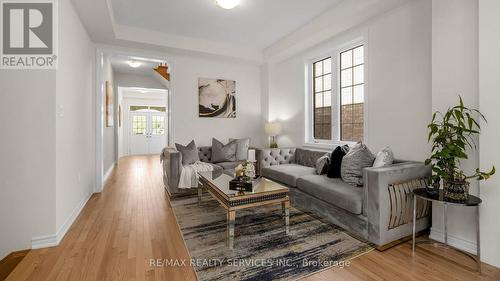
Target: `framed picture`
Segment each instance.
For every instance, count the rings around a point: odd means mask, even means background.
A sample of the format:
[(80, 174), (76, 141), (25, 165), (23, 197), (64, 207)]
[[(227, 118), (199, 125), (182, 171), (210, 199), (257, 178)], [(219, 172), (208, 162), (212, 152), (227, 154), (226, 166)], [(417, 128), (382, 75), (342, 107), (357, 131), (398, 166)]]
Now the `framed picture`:
[(199, 117), (208, 117), (231, 118), (236, 118), (236, 82), (233, 80), (198, 78), (199, 100)]
[(113, 127), (114, 120), (113, 99), (113, 88), (111, 82), (107, 81), (105, 83), (105, 112), (106, 116), (105, 117), (106, 123), (106, 127)]

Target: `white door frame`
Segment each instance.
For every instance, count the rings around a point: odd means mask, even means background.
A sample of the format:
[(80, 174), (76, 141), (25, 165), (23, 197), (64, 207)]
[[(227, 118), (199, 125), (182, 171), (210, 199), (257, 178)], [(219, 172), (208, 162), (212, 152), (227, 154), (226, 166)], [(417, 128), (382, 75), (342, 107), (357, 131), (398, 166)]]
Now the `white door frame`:
[[(166, 59), (171, 57), (169, 54), (154, 52), (143, 50), (135, 50), (114, 46), (98, 45), (96, 48), (95, 91), (95, 160), (95, 182), (94, 193), (102, 192), (105, 183), (103, 167), (103, 133), (104, 111), (103, 96), (105, 88), (103, 76), (103, 70), (104, 56), (106, 53), (126, 55), (127, 56), (137, 57), (161, 60), (165, 61)], [(171, 97), (174, 91), (174, 77), (173, 73), (174, 67), (174, 62), (169, 59), (167, 62), (171, 74), (170, 87), (167, 97), (168, 115), (169, 128), (168, 137), (168, 143), (173, 143), (173, 132), (172, 111), (174, 107), (172, 101)], [(117, 118), (114, 118), (116, 127)], [(116, 129), (115, 127), (114, 132), (116, 139)], [(115, 110), (116, 115), (117, 110)]]
[[(123, 120), (128, 123), (127, 119), (131, 113), (129, 107), (134, 105), (151, 106), (159, 106), (166, 107), (165, 117), (167, 118), (165, 125), (166, 129), (165, 139), (165, 143), (168, 145), (172, 144), (171, 134), (170, 130), (171, 122), (171, 109), (168, 104), (170, 99), (170, 91), (163, 89), (148, 88), (128, 87), (122, 87), (118, 86), (118, 91), (122, 93), (122, 108)], [(149, 91), (147, 90), (154, 92), (159, 91), (163, 94), (165, 94), (166, 100), (160, 99), (156, 97), (152, 96), (142, 96), (126, 93), (126, 90)], [(130, 155), (129, 153), (130, 143), (128, 139), (130, 132), (129, 128), (123, 124), (122, 129), (123, 144), (122, 142), (123, 150), (123, 155)]]

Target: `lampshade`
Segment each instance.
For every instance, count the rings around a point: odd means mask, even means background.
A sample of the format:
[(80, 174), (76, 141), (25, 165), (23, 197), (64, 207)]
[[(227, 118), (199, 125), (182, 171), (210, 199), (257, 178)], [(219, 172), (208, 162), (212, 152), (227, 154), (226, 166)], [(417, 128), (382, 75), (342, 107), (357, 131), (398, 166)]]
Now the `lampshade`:
[(265, 126), (265, 131), (267, 135), (272, 136), (276, 136), (282, 133), (282, 128), (280, 123), (276, 122), (272, 122), (270, 123), (266, 123)]

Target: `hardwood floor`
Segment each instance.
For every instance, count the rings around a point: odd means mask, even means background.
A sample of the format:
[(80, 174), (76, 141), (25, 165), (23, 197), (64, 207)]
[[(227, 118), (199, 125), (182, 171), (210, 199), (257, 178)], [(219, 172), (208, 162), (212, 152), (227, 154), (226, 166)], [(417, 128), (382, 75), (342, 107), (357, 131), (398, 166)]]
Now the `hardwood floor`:
[[(170, 280), (196, 280), (196, 274), (190, 266), (168, 267), (150, 267), (150, 259), (188, 259), (189, 255), (186, 249), (161, 180), (161, 169), (158, 156), (136, 156), (122, 158), (110, 178), (102, 194), (94, 194), (59, 246), (55, 247), (30, 251), (27, 255), (9, 276), (7, 280)], [(348, 267), (330, 269), (310, 276), (304, 279), (308, 281), (339, 280), (500, 280), (500, 269), (484, 265), (481, 277), (473, 271), (474, 262), (453, 251), (445, 250), (431, 246), (419, 247), (416, 255), (412, 257), (410, 244), (406, 243), (383, 252), (374, 251), (354, 259)], [(466, 265), (473, 269), (468, 270)]]
[(22, 251), (17, 251), (10, 254), (0, 261), (0, 281), (4, 281), (7, 277), (16, 267), (29, 252), (31, 250), (20, 250)]

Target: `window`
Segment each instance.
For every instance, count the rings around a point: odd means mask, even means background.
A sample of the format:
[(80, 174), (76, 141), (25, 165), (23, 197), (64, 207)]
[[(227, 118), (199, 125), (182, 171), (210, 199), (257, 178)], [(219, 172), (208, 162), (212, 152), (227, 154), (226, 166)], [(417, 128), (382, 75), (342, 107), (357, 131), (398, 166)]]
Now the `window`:
[(331, 116), (332, 112), (331, 107), (331, 86), (332, 82), (331, 63), (332, 65), (331, 57), (329, 57), (313, 63), (313, 93), (314, 115), (313, 114), (314, 124), (313, 129), (314, 131), (314, 139), (329, 140), (332, 136), (332, 131)]
[(165, 134), (165, 117), (163, 116), (152, 115), (151, 117), (152, 119), (152, 134), (155, 135), (161, 135)]
[(364, 66), (365, 62), (363, 45), (355, 45), (351, 48), (342, 50), (331, 55), (315, 61), (310, 65), (311, 69), (311, 103), (312, 112), (309, 111), (312, 117), (311, 131), (312, 141), (318, 142), (337, 141), (356, 141), (363, 140), (364, 134)]
[(132, 126), (133, 134), (138, 135), (144, 135), (146, 132), (146, 116), (142, 115), (132, 116)]
[(130, 111), (137, 112), (166, 112), (166, 107), (154, 106), (142, 106), (132, 105), (134, 106), (130, 106)]
[(359, 46), (346, 51), (345, 51), (340, 54), (340, 98), (341, 102), (340, 111), (340, 122), (341, 136), (340, 140), (345, 141), (358, 141), (363, 140), (364, 122), (364, 65), (364, 46)]

